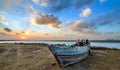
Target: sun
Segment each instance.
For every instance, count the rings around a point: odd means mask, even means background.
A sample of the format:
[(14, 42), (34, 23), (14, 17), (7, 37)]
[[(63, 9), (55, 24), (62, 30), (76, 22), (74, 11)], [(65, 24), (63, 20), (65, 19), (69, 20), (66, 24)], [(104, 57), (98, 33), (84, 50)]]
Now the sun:
[(27, 38), (25, 36), (21, 36), (21, 37), (19, 38), (23, 40)]

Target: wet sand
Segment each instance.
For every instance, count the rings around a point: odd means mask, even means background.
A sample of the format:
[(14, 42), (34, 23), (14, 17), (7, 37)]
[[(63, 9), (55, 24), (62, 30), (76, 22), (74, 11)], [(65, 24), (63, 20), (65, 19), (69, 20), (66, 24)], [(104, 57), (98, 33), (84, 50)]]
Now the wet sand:
[(59, 67), (59, 65), (56, 61), (52, 54), (51, 53), (48, 48), (48, 45), (46, 44), (0, 44), (0, 70), (119, 70), (120, 68), (120, 51), (118, 50), (110, 50), (106, 49), (108, 50), (95, 49), (91, 50), (92, 56), (88, 56), (88, 58), (84, 59), (85, 60), (79, 62), (72, 65), (71, 65), (64, 67)]

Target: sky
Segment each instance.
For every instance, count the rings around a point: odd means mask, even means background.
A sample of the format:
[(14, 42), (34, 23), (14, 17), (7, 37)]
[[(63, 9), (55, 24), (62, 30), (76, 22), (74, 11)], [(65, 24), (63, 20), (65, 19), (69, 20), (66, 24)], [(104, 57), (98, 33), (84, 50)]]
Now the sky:
[(106, 40), (111, 39), (116, 40), (120, 40), (120, 0), (0, 0), (0, 40), (72, 40), (81, 39), (100, 40)]

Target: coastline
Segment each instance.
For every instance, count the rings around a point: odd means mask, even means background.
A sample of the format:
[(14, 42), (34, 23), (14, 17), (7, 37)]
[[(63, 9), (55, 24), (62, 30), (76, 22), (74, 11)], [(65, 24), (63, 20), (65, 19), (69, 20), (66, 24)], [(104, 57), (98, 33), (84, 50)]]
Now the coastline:
[(119, 70), (120, 68), (120, 50), (115, 48), (92, 47), (91, 46), (91, 50), (92, 56), (90, 56), (84, 60), (69, 66), (65, 67), (59, 67), (59, 65), (56, 61), (54, 57), (51, 53), (48, 48), (49, 44), (39, 43), (1, 43), (0, 46), (0, 69), (3, 70), (15, 70), (19, 69), (26, 70), (81, 70), (79, 69), (84, 70), (114, 70), (112, 69), (117, 70)]
[[(51, 41), (55, 42), (54, 41), (62, 42), (66, 41), (64, 42), (76, 42), (76, 40), (0, 40), (1, 41)], [(90, 42), (113, 42), (120, 43), (120, 40), (90, 40)]]
[[(0, 41), (0, 43), (16, 43), (16, 44), (20, 43), (23, 44), (21, 43), (32, 44), (42, 44), (40, 43), (44, 44), (42, 43), (49, 44), (62, 44), (71, 45), (76, 43), (74, 42), (68, 41), (70, 42), (64, 41)], [(116, 42), (91, 42), (91, 46), (100, 47), (105, 47), (112, 48), (116, 48), (120, 49), (120, 43)]]

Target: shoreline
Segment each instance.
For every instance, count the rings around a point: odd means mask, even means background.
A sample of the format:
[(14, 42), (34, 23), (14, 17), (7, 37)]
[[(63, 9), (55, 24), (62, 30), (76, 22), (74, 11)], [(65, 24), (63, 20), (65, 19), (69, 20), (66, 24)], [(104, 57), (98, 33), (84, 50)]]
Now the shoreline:
[[(1, 44), (12, 44), (25, 45), (42, 45), (46, 46), (53, 45), (58, 45), (62, 46), (67, 44), (53, 44), (41, 43), (0, 43)], [(90, 49), (97, 50), (116, 50), (120, 51), (120, 49), (118, 48), (112, 48), (99, 46), (94, 46), (90, 47)]]
[[(0, 40), (1, 41), (57, 41), (61, 42), (65, 41), (66, 42), (76, 42), (76, 40)], [(113, 42), (120, 43), (120, 40), (90, 40), (90, 42), (111, 42), (109, 43)]]

